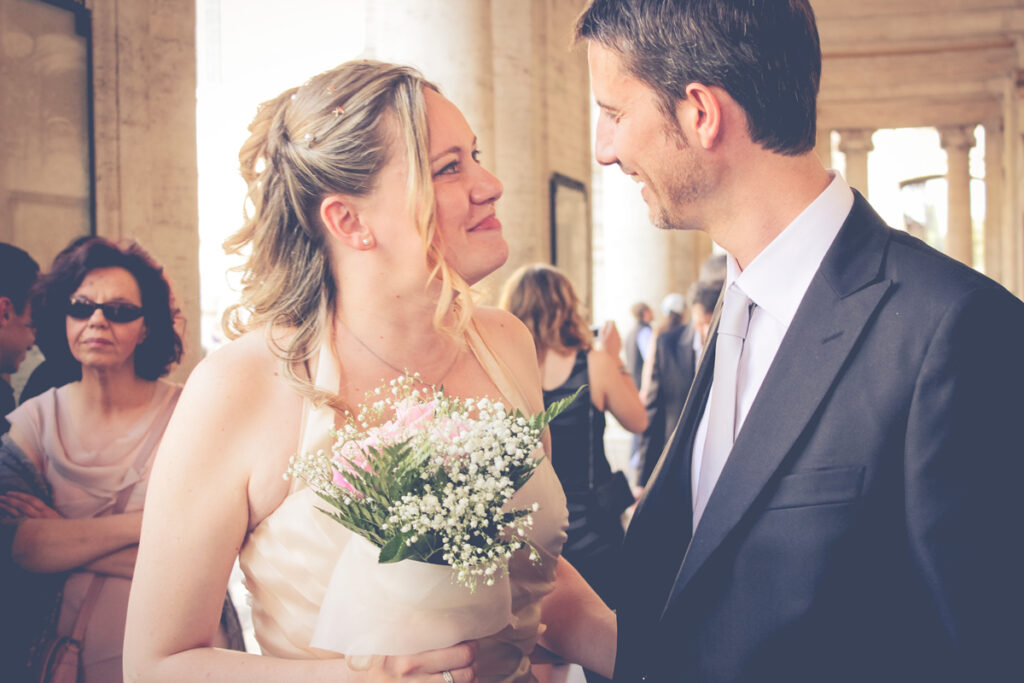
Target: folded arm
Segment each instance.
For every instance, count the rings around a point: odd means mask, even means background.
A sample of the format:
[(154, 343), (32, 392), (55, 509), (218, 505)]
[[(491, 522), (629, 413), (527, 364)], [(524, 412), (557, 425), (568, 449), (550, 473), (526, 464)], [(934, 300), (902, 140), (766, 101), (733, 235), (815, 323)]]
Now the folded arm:
[(11, 491), (0, 496), (0, 505), (8, 515), (21, 520), (14, 535), (11, 553), (13, 561), (26, 570), (41, 573), (61, 572), (79, 568), (138, 542), (142, 513), (137, 512), (83, 519), (65, 519), (40, 499), (25, 493)]
[(131, 545), (97, 559), (85, 565), (84, 569), (99, 574), (124, 578), (133, 578), (138, 545)]

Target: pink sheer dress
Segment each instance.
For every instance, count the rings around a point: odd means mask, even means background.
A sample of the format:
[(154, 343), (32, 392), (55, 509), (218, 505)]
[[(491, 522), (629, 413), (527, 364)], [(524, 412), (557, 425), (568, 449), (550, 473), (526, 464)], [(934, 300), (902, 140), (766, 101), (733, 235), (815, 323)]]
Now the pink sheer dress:
[[(180, 394), (181, 386), (158, 380), (156, 392), (144, 417), (100, 450), (86, 450), (79, 438), (79, 430), (87, 427), (73, 424), (67, 409), (67, 386), (50, 390), (20, 405), (7, 419), (27, 443), (22, 444), (26, 454), (41, 462), (43, 475), (52, 488), (55, 509), (67, 518), (78, 519), (96, 517), (112, 513), (119, 491), (133, 486), (125, 512), (142, 510), (146, 489), (146, 484), (155, 451)], [(130, 579), (101, 575), (102, 587), (86, 628), (82, 653), (84, 683), (108, 683), (122, 680), (122, 653)], [(73, 571), (65, 582), (58, 623), (58, 634), (70, 636), (93, 572)]]

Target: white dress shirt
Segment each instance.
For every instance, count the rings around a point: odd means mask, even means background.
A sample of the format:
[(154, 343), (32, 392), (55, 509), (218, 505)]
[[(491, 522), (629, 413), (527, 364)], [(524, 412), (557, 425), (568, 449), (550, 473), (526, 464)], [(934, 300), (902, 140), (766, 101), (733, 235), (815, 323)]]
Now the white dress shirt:
[[(799, 215), (742, 271), (734, 258), (728, 255), (725, 288), (735, 283), (754, 304), (745, 341), (741, 354), (738, 375), (736, 432), (739, 433), (792, 320), (814, 276), (852, 207), (854, 197), (850, 188), (838, 172), (830, 171), (833, 182)], [(691, 465), (691, 501), (695, 500), (708, 426), (708, 414), (705, 408), (695, 436)]]

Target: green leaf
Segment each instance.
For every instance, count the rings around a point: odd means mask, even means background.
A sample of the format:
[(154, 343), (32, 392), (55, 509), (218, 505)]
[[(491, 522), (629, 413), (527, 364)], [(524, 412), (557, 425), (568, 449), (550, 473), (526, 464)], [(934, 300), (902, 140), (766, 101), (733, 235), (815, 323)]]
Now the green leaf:
[(380, 526), (374, 525), (357, 524), (350, 519), (336, 512), (330, 511), (318, 507), (315, 508), (352, 532), (365, 538), (376, 546), (382, 545), (384, 541), (377, 532)]
[(514, 489), (517, 491), (523, 487), (528, 480), (532, 477), (535, 472), (537, 467), (542, 459), (547, 456), (542, 456), (531, 461), (531, 466), (517, 475), (514, 473), (510, 472), (510, 477), (514, 477), (513, 482)]
[(391, 563), (400, 561), (407, 556), (406, 534), (397, 534), (388, 541), (381, 549), (378, 561), (381, 563)]
[(580, 394), (588, 385), (583, 385), (571, 396), (555, 402), (549, 406), (542, 414), (543, 426), (545, 426), (563, 412), (578, 398)]

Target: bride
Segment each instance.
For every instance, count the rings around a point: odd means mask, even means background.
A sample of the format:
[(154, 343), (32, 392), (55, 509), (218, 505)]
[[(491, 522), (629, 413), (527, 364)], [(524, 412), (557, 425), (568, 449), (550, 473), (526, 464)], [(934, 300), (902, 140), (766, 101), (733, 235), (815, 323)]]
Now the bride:
[[(560, 555), (567, 518), (563, 494), (546, 457), (530, 482), (538, 504), (531, 540), (542, 556), (535, 566), (523, 551), (510, 562), (512, 623), (491, 637), (417, 655), (345, 659), (308, 646), (327, 581), (350, 532), (315, 510), (315, 498), (303, 484), (282, 479), (291, 455), (328, 446), (327, 430), (341, 409), (359, 404), (366, 392), (409, 369), (456, 396), (498, 398), (531, 414), (544, 409), (531, 333), (508, 312), (472, 304), (470, 286), (503, 264), (509, 253), (495, 209), (503, 185), (481, 166), (474, 135), (459, 110), (413, 69), (370, 61), (345, 63), (261, 105), (239, 157), (248, 188), (248, 221), (226, 246), (249, 253), (240, 308), (230, 316), (237, 339), (204, 360), (191, 374), (161, 445), (151, 478), (129, 608), (124, 662), (127, 680), (237, 680), (244, 681), (319, 680), (532, 681), (530, 658), (538, 639), (567, 659), (610, 674), (615, 641), (614, 617)], [(225, 586), (237, 556), (253, 599), (253, 622), (264, 657), (213, 648)], [(606, 625), (600, 637), (577, 638), (571, 628), (587, 612)]]

